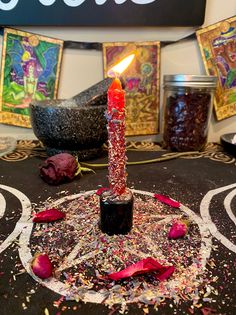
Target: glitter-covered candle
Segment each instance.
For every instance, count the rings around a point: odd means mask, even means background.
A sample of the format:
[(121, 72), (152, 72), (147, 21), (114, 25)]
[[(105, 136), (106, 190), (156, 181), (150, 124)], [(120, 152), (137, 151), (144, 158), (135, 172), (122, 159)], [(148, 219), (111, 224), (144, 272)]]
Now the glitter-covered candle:
[(109, 88), (107, 93), (108, 107), (106, 112), (108, 136), (108, 168), (109, 190), (105, 189), (100, 196), (100, 218), (99, 225), (103, 233), (107, 233), (108, 235), (121, 234), (128, 234), (132, 228), (133, 216), (133, 193), (126, 186), (126, 161), (125, 128), (125, 92), (122, 88), (121, 83), (117, 76), (119, 75), (127, 68), (134, 58), (134, 54), (125, 58), (111, 69), (107, 75), (116, 76)]
[(110, 189), (114, 195), (120, 195), (124, 193), (126, 188), (126, 156), (125, 133), (125, 92), (122, 88), (121, 81), (117, 78), (115, 78), (110, 87), (108, 91), (108, 107), (106, 115), (108, 122), (108, 161), (109, 159), (108, 165), (109, 179)]

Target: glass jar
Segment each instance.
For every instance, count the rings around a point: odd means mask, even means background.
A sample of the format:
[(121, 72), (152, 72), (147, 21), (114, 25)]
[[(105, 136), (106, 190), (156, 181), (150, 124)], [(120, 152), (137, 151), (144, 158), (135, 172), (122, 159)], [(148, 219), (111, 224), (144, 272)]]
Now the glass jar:
[(165, 147), (169, 148), (175, 151), (197, 151), (203, 149), (207, 141), (209, 123), (212, 110), (214, 92), (216, 88), (217, 81), (217, 77), (204, 75), (164, 75), (164, 132), (163, 136)]

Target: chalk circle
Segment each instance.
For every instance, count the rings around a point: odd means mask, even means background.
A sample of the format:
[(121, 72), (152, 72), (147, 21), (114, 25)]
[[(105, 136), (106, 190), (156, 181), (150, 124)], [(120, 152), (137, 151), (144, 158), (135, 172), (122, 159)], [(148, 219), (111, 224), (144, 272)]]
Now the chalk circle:
[(236, 253), (236, 245), (233, 243), (219, 231), (217, 227), (212, 220), (210, 213), (210, 206), (211, 202), (214, 197), (215, 196), (225, 191), (232, 189), (233, 189), (231, 192), (227, 194), (227, 195), (224, 200), (224, 207), (226, 211), (226, 212), (234, 225), (236, 225), (236, 221), (235, 217), (231, 208), (231, 204), (233, 199), (236, 195), (236, 189), (232, 188), (236, 188), (236, 183), (225, 186), (209, 191), (204, 197), (201, 202), (200, 206), (200, 210), (201, 216), (206, 225), (208, 225), (210, 231), (212, 235), (216, 238), (227, 248), (235, 253)]
[[(12, 194), (18, 199), (21, 204), (22, 210), (21, 216), (15, 226), (13, 230), (0, 245), (0, 253), (6, 250), (12, 243), (20, 234), (22, 230), (30, 225), (31, 225), (32, 228), (33, 226), (31, 222), (29, 222), (31, 214), (31, 203), (29, 199), (23, 193), (16, 189), (5, 185), (0, 185), (0, 189), (7, 191)], [(0, 219), (2, 219), (2, 221), (6, 211), (6, 201), (2, 193), (0, 195)]]
[[(19, 240), (19, 255), (22, 263), (27, 272), (38, 282), (54, 292), (66, 297), (72, 300), (77, 299), (76, 295), (77, 289), (69, 288), (67, 284), (53, 277), (43, 281), (33, 274), (29, 264), (33, 259), (30, 247), (30, 241), (33, 225), (29, 223), (23, 230)], [(180, 212), (187, 215), (193, 223), (197, 225), (201, 236), (200, 245), (198, 249), (198, 256), (201, 257), (201, 267), (200, 269), (196, 267), (196, 262), (192, 262), (188, 267), (188, 274), (191, 279), (191, 276), (194, 282), (200, 273), (205, 271), (206, 263), (211, 253), (211, 247), (212, 243), (211, 236), (207, 227), (203, 220), (196, 214), (186, 206), (182, 205), (180, 207)], [(84, 294), (82, 299), (84, 302), (97, 303), (102, 303), (107, 296), (107, 294), (88, 289)], [(97, 192), (93, 190), (83, 193), (81, 193), (64, 197), (52, 203), (50, 206), (55, 207), (59, 206), (66, 202), (72, 201), (82, 197), (87, 198), (93, 195)], [(183, 279), (181, 271), (180, 274), (168, 280), (168, 284), (169, 292), (175, 290), (179, 290), (180, 283)], [(133, 193), (141, 197), (153, 197), (153, 193), (137, 190), (133, 190)], [(84, 259), (91, 257), (89, 255), (84, 255)], [(131, 301), (135, 303), (135, 300)]]

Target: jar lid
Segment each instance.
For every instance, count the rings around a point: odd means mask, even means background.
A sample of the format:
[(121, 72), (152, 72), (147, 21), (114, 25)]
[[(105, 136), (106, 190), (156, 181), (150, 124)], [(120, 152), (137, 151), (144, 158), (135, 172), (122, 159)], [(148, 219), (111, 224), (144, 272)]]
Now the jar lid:
[(216, 76), (204, 75), (188, 75), (180, 74), (176, 74), (174, 75), (164, 75), (164, 86), (176, 86), (185, 87), (183, 86), (192, 87), (207, 87), (216, 88), (217, 82), (217, 78)]

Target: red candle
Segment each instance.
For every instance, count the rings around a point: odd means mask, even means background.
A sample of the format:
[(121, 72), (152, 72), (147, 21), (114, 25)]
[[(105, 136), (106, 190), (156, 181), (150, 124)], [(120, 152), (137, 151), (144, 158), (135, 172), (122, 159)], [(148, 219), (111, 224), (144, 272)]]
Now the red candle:
[(124, 193), (126, 188), (126, 159), (125, 132), (125, 92), (122, 88), (121, 81), (117, 78), (115, 78), (110, 87), (108, 91), (108, 109), (106, 114), (108, 122), (108, 161), (109, 182), (111, 191), (115, 195), (120, 195)]

